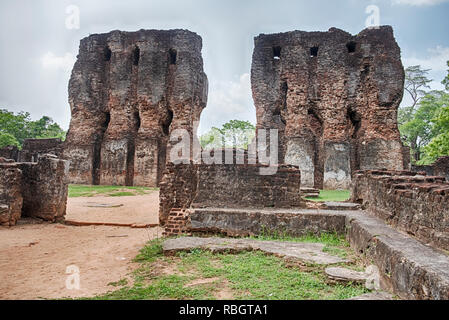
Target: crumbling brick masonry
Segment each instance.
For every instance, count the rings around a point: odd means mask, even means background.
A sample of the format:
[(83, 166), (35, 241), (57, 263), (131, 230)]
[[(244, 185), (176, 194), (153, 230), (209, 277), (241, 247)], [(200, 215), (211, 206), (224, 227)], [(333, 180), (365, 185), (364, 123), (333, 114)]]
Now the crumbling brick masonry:
[(397, 125), (397, 110), (403, 96), (404, 72), (400, 56), (400, 49), (395, 40), (391, 26), (383, 26), (378, 29), (365, 29), (355, 36), (333, 27), (327, 32), (309, 32), (297, 31), (268, 35), (262, 34), (255, 38), (251, 75), (252, 88), (256, 109), (258, 129), (279, 129), (280, 163), (298, 165), (301, 171), (302, 186), (330, 189), (349, 188), (352, 173), (357, 170), (386, 168), (393, 170), (401, 170), (407, 165)]
[(62, 220), (65, 215), (68, 190), (68, 178), (69, 162), (47, 155), (39, 158), (37, 163), (25, 163), (7, 162), (3, 159), (0, 159), (0, 225), (11, 226), (15, 225), (20, 217), (31, 217), (53, 222)]
[(169, 163), (160, 186), (160, 223), (164, 225), (172, 208), (182, 209), (210, 207), (243, 208), (253, 208), (274, 207), (281, 208), (300, 207), (302, 204), (300, 188), (300, 172), (295, 166), (280, 165), (274, 175), (261, 175), (259, 170), (267, 166), (259, 164), (236, 164), (232, 165), (220, 164), (207, 165), (203, 164), (176, 164)]
[(64, 158), (71, 160), (70, 179), (72, 183), (118, 185), (158, 186), (165, 164), (169, 138), (172, 131), (178, 129), (186, 129), (192, 136), (196, 136), (195, 122), (199, 122), (200, 115), (207, 102), (208, 81), (203, 69), (203, 61), (201, 56), (202, 38), (196, 34), (186, 30), (141, 30), (136, 32), (113, 31), (109, 33), (91, 35), (81, 41), (78, 58), (73, 70), (69, 85), (69, 102), (71, 107), (72, 117), (64, 152)]
[(353, 183), (352, 196), (353, 201), (362, 202), (369, 211), (396, 227), (414, 236), (420, 240), (449, 251), (449, 186), (444, 177), (427, 176), (407, 171), (396, 171), (368, 170), (356, 172)]

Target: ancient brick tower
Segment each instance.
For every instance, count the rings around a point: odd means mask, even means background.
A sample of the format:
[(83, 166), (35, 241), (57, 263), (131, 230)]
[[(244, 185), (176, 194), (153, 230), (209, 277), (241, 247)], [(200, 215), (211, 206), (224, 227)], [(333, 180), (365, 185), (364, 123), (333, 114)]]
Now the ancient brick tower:
[(203, 62), (201, 54), (202, 40), (200, 36), (187, 30), (141, 30), (136, 32), (128, 32), (114, 31), (107, 34), (98, 34), (89, 36), (81, 41), (79, 53), (69, 84), (69, 102), (71, 107), (72, 117), (64, 149), (64, 157), (71, 160), (70, 179), (72, 183), (119, 185), (134, 185), (157, 186), (166, 162), (167, 145), (170, 133), (176, 129), (186, 129), (195, 134), (194, 122), (199, 121), (200, 115), (207, 102), (208, 81), (203, 69)]
[(402, 99), (404, 83), (404, 72), (400, 57), (400, 49), (395, 41), (391, 27), (385, 26), (376, 29), (366, 29), (355, 36), (333, 27), (327, 32), (307, 32), (297, 31), (267, 35), (262, 34), (255, 38), (255, 47), (253, 55), (251, 81), (257, 116), (257, 128), (275, 128), (279, 130), (280, 148), (280, 161), (301, 167), (302, 186), (314, 186), (320, 188), (347, 188), (351, 181), (352, 172), (359, 169), (385, 168), (390, 169), (403, 169), (407, 162), (406, 152), (401, 142), (397, 124), (397, 109)]

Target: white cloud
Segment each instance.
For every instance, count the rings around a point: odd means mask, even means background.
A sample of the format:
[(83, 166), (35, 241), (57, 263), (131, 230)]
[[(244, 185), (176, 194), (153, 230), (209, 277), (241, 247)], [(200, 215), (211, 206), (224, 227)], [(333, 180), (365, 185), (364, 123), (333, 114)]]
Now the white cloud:
[(427, 57), (423, 58), (419, 58), (415, 56), (404, 58), (403, 62), (406, 67), (414, 65), (420, 65), (426, 69), (430, 69), (434, 72), (447, 71), (447, 61), (449, 61), (449, 47), (436, 46), (438, 47), (427, 49)]
[(67, 71), (71, 71), (75, 62), (75, 57), (70, 53), (66, 53), (64, 56), (60, 57), (56, 56), (53, 52), (47, 52), (42, 58), (42, 66), (46, 69), (60, 69), (67, 72)]
[(393, 5), (394, 4), (401, 5), (421, 6), (430, 6), (437, 5), (444, 2), (448, 2), (449, 0), (392, 0)]
[(246, 120), (255, 123), (255, 108), (253, 102), (251, 91), (250, 76), (248, 73), (244, 73), (239, 77), (237, 81), (219, 81), (215, 82), (211, 80), (211, 86), (209, 90), (208, 104), (202, 113), (199, 131), (203, 133), (207, 131), (213, 126), (219, 127), (223, 124), (230, 120), (238, 119), (239, 120)]
[[(427, 49), (427, 53), (425, 57), (418, 57), (415, 55), (404, 58), (402, 60), (405, 68), (411, 66), (416, 65), (420, 65), (424, 69), (430, 69), (429, 74), (429, 78), (433, 80), (430, 84), (431, 90), (443, 90), (443, 86), (440, 81), (446, 76), (448, 67), (446, 62), (449, 61), (449, 47), (436, 46), (438, 47)], [(409, 96), (406, 92), (403, 99), (402, 106), (409, 105), (411, 101)]]

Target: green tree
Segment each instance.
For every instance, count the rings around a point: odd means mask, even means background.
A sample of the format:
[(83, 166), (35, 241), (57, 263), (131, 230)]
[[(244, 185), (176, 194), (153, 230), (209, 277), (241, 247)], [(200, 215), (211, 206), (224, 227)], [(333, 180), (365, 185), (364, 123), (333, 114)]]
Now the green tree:
[[(445, 87), (446, 91), (442, 91), (436, 100), (431, 102), (435, 105), (433, 107), (435, 110), (434, 115), (435, 115), (431, 121), (433, 125), (431, 129), (432, 131), (432, 140), (423, 148), (424, 152), (423, 157), (419, 164), (427, 164), (432, 163), (439, 157), (449, 155), (449, 69), (448, 72), (442, 83)], [(449, 67), (449, 60), (447, 64)]]
[(63, 141), (65, 138), (65, 131), (61, 129), (59, 125), (50, 118), (44, 115), (42, 118), (36, 121), (29, 122), (29, 129), (32, 137), (37, 138), (61, 138)]
[[(448, 93), (449, 91), (449, 70), (447, 70), (447, 74), (448, 73), (445, 78), (446, 79), (443, 79), (442, 83), (445, 87), (445, 89)], [(449, 61), (447, 61), (447, 65), (449, 68)]]
[(16, 114), (5, 109), (0, 109), (0, 133), (2, 136), (2, 143), (21, 146), (26, 138), (60, 138), (64, 141), (66, 132), (56, 123), (51, 118), (44, 116), (40, 119), (36, 121), (32, 121), (28, 112), (20, 112)]
[(449, 94), (445, 94), (444, 101), (445, 105), (441, 109), (437, 117), (433, 121), (435, 125), (434, 130), (438, 133), (430, 142), (424, 149), (425, 153), (422, 161), (420, 162), (423, 164), (433, 163), (436, 159), (440, 157), (449, 155)]
[(399, 111), (398, 116), (398, 120), (399, 126), (407, 122), (412, 120), (415, 110), (421, 99), (421, 98), (427, 94), (426, 90), (430, 89), (429, 84), (433, 81), (427, 77), (430, 69), (422, 69), (420, 65), (416, 65), (405, 68), (405, 82), (404, 89), (409, 95), (412, 100), (412, 104), (406, 107), (402, 107)]
[(30, 131), (29, 133), (28, 123), (31, 121), (29, 113), (20, 112), (16, 115), (12, 112), (5, 109), (0, 109), (0, 132), (6, 134), (6, 133), (14, 137), (19, 143), (21, 146), (25, 138), (30, 138)]
[(221, 148), (225, 147), (230, 148), (234, 147), (239, 148), (247, 149), (249, 144), (255, 136), (255, 126), (248, 121), (235, 120), (231, 120), (223, 125), (221, 128), (214, 127), (205, 134), (200, 137), (200, 144), (204, 149)]
[(445, 99), (447, 99), (447, 94), (442, 91), (432, 91), (423, 97), (420, 101), (411, 119), (399, 127), (401, 135), (405, 141), (411, 148), (414, 162), (417, 162), (421, 159), (423, 151), (423, 147), (430, 143), (430, 142), (440, 131), (435, 127), (433, 119), (437, 116), (441, 109), (445, 104)]
[(0, 132), (0, 148), (2, 148), (8, 146), (15, 146), (19, 147), (20, 145), (16, 138), (12, 135), (8, 133), (6, 133)]

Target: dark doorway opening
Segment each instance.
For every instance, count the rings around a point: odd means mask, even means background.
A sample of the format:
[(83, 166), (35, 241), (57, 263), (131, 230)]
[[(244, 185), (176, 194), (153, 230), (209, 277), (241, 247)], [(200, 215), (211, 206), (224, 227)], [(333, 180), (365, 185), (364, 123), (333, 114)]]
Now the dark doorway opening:
[(276, 46), (274, 47), (273, 48), (273, 59), (278, 60), (281, 58), (281, 48), (280, 46)]
[(133, 65), (136, 66), (139, 64), (140, 56), (140, 48), (137, 46), (136, 46), (133, 52)]
[(165, 135), (168, 136), (170, 132), (170, 128), (173, 118), (173, 110), (172, 112), (169, 108), (168, 111), (168, 113), (166, 118), (162, 125), (162, 130)]
[(100, 131), (96, 134), (95, 139), (93, 150), (92, 165), (92, 185), (100, 185), (101, 167), (101, 148), (104, 136), (105, 133), (109, 125), (110, 121), (110, 113), (108, 112), (104, 114), (104, 120), (101, 126)]
[(112, 56), (112, 52), (110, 48), (108, 47), (107, 46), (104, 50), (104, 61), (108, 62), (110, 61)]
[(354, 139), (356, 139), (361, 125), (361, 119), (357, 112), (353, 110), (348, 110), (347, 116), (350, 121), (351, 125), (352, 132), (351, 133), (351, 137)]
[(349, 53), (354, 53), (356, 50), (356, 42), (352, 41), (351, 41), (349, 42), (348, 42), (346, 46), (348, 50)]
[(319, 47), (312, 47), (310, 50), (310, 56), (313, 57), (317, 57), (318, 55)]
[(177, 51), (174, 49), (170, 49), (169, 52), (169, 63), (172, 65), (176, 65), (177, 61)]

